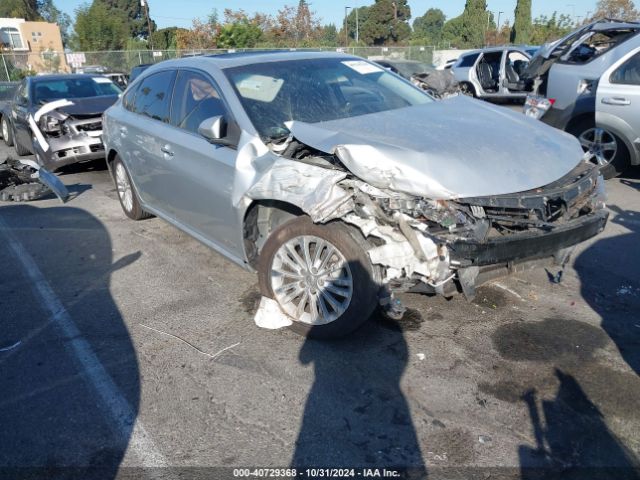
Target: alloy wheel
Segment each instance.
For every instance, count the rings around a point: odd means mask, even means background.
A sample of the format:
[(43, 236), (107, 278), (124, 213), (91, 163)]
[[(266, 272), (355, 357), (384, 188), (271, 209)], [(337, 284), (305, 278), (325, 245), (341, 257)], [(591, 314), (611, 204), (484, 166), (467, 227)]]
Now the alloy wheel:
[(348, 308), (353, 295), (353, 277), (347, 261), (341, 252), (332, 243), (316, 236), (305, 235), (292, 238), (280, 246), (273, 259), (270, 277), (272, 290), (276, 300), (284, 311), (297, 321), (312, 325), (325, 325), (338, 319)]
[(616, 156), (618, 149), (617, 141), (614, 135), (602, 128), (594, 127), (583, 132), (578, 138), (581, 145), (585, 153), (584, 158), (602, 168), (610, 164)]
[(131, 212), (133, 208), (133, 194), (129, 179), (126, 171), (123, 164), (119, 161), (116, 166), (116, 185), (119, 197), (124, 207), (127, 212)]

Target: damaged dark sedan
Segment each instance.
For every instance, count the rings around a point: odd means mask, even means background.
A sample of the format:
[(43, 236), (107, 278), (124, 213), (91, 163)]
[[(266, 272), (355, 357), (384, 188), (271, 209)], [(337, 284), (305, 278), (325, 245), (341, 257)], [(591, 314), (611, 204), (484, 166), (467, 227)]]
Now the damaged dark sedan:
[(542, 262), (565, 263), (573, 247), (602, 231), (607, 220), (602, 180), (595, 166), (585, 162), (577, 139), (519, 114), (462, 96), (438, 102), (410, 83), (361, 58), (334, 53), (280, 52), (272, 53), (232, 54), (167, 61), (148, 69), (106, 113), (104, 136), (108, 161), (125, 215), (137, 220), (153, 214), (163, 218), (239, 264), (258, 273), (262, 298), (255, 323), (268, 328), (289, 327), (301, 334), (325, 337), (344, 335), (364, 323), (378, 305), (390, 316), (401, 316), (403, 308), (392, 295), (401, 290), (450, 296), (459, 292), (472, 299), (475, 287), (489, 278)]
[(25, 78), (18, 87), (11, 102), (7, 103), (0, 113), (0, 125), (4, 140), (9, 146), (14, 145), (16, 152), (20, 156), (34, 154), (38, 164), (53, 172), (66, 165), (104, 158), (105, 153), (101, 137), (102, 133), (102, 113), (115, 102), (123, 91), (109, 79), (100, 75), (45, 75)]

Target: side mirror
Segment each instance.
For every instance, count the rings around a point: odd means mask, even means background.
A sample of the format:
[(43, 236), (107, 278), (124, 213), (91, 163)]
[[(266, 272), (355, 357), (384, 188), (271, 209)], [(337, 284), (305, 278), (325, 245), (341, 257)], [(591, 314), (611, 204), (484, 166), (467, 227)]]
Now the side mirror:
[(204, 120), (198, 127), (198, 133), (208, 140), (214, 143), (218, 143), (226, 137), (227, 133), (227, 123), (224, 116), (216, 116)]

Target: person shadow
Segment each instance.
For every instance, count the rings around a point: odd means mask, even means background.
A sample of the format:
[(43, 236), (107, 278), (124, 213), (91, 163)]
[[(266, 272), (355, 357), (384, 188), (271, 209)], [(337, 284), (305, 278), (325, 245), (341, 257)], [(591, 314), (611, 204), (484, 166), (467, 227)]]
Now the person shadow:
[(640, 375), (640, 299), (640, 258), (638, 254), (640, 242), (640, 212), (623, 210), (616, 206), (608, 206), (612, 213), (609, 222), (625, 226), (631, 232), (601, 239), (585, 250), (575, 261), (575, 267), (581, 282), (581, 295), (586, 301), (602, 318), (601, 325), (615, 344), (622, 358), (636, 374)]
[[(140, 396), (140, 376), (135, 348), (121, 314), (110, 293), (111, 275), (117, 270), (125, 268), (140, 257), (139, 252), (126, 255), (114, 262), (112, 245), (109, 234), (101, 222), (85, 210), (71, 207), (38, 208), (27, 204), (13, 204), (0, 207), (0, 258), (3, 274), (0, 278), (0, 382), (2, 389), (0, 400), (0, 478), (59, 478), (108, 479), (116, 477), (128, 446), (138, 412)], [(127, 405), (130, 418), (116, 418), (112, 404)], [(112, 384), (97, 384), (95, 370), (101, 369)], [(66, 318), (56, 298), (68, 314)]]
[(366, 324), (354, 333), (338, 340), (322, 340), (306, 339), (299, 353), (299, 361), (303, 364), (313, 364), (315, 379), (308, 394), (291, 464), (300, 471), (307, 468), (333, 468), (378, 469), (382, 477), (382, 469), (395, 470), (403, 478), (426, 478), (427, 473), (410, 410), (399, 383), (408, 361), (408, 348), (402, 330), (394, 323), (375, 314)]
[(543, 401), (539, 412), (535, 389), (525, 392), (521, 399), (527, 404), (536, 443), (535, 447), (524, 445), (519, 447), (521, 480), (580, 480), (587, 479), (610, 480), (640, 480), (640, 462), (631, 450), (624, 446), (608, 428), (600, 411), (589, 399), (574, 377), (556, 368), (555, 374), (560, 383), (555, 400)]

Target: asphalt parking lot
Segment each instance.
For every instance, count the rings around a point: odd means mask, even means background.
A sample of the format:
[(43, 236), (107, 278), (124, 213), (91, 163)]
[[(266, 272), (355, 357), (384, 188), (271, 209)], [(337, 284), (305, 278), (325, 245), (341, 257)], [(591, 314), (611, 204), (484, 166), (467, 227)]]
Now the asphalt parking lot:
[[(291, 466), (408, 468), (419, 478), (522, 478), (552, 478), (545, 469), (552, 468), (563, 478), (640, 478), (640, 408), (640, 171), (607, 182), (611, 215), (606, 232), (579, 248), (558, 282), (558, 271), (536, 270), (496, 281), (482, 288), (474, 302), (407, 294), (402, 297), (411, 311), (398, 323), (375, 318), (351, 337), (333, 342), (309, 341), (286, 330), (259, 330), (252, 321), (259, 297), (256, 277), (157, 218), (134, 223), (124, 217), (107, 171), (99, 163), (69, 169), (60, 175), (73, 197), (65, 206), (53, 197), (30, 203), (0, 204), (0, 319), (0, 385), (0, 476), (18, 479), (17, 468), (36, 467), (34, 479), (68, 474), (67, 467), (99, 467), (99, 479), (173, 472), (185, 479), (200, 472), (208, 478), (231, 478), (234, 467), (284, 467)], [(136, 469), (140, 467), (225, 467), (219, 470)], [(2, 144), (0, 158), (11, 152)]]

